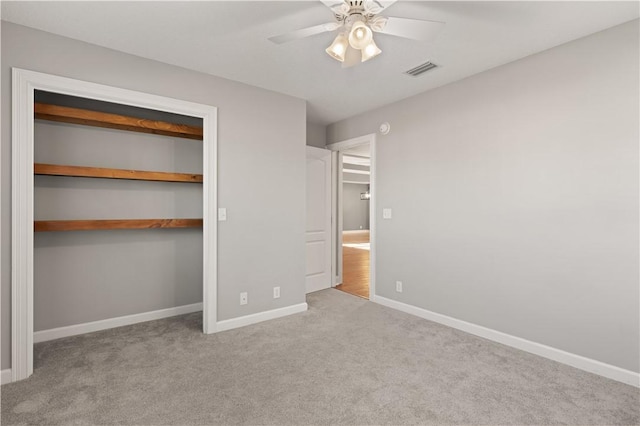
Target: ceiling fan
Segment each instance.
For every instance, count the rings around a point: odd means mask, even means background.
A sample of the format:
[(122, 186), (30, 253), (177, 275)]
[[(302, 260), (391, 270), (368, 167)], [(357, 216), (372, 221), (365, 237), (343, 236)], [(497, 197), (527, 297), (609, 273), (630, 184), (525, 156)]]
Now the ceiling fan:
[(375, 43), (373, 39), (373, 32), (402, 37), (422, 41), (432, 41), (444, 26), (443, 22), (383, 16), (379, 14), (398, 0), (321, 0), (334, 14), (335, 22), (326, 23), (297, 30), (268, 38), (274, 43), (280, 44), (326, 32), (339, 31), (333, 42), (326, 50), (331, 57), (341, 62), (343, 67), (349, 67), (368, 60), (378, 55), (382, 52)]

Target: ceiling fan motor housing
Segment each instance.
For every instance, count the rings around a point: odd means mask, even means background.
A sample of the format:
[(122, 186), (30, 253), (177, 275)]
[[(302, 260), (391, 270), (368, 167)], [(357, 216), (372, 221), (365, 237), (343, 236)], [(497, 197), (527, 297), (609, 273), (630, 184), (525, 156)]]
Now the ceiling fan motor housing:
[(354, 12), (347, 16), (344, 21), (344, 25), (348, 28), (350, 28), (357, 22), (361, 21), (366, 22), (366, 20), (364, 16), (360, 13)]
[(383, 30), (387, 19), (379, 14), (380, 8), (378, 4), (371, 0), (366, 0), (364, 1), (347, 1), (341, 5), (334, 8), (335, 18), (338, 23), (344, 26), (346, 30), (350, 30), (356, 22), (362, 22), (373, 29), (377, 31)]

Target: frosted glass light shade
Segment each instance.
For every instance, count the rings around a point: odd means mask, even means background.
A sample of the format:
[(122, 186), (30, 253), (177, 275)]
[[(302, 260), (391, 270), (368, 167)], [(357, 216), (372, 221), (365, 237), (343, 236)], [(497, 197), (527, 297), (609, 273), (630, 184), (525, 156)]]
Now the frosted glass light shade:
[(361, 50), (365, 47), (372, 41), (373, 35), (371, 29), (365, 25), (365, 23), (361, 21), (357, 21), (357, 22), (353, 24), (351, 31), (349, 34), (349, 44), (355, 49)]
[(328, 54), (333, 58), (341, 62), (344, 62), (346, 52), (348, 45), (348, 41), (344, 34), (339, 34), (334, 40), (330, 46), (324, 51)]
[(378, 47), (372, 39), (370, 43), (365, 46), (362, 50), (362, 57), (361, 61), (364, 62), (378, 55), (382, 52)]

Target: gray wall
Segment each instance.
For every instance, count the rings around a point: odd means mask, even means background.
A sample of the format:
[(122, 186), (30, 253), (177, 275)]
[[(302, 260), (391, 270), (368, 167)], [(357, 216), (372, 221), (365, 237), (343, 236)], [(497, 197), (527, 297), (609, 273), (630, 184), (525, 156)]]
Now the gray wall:
[[(379, 135), (377, 150), (377, 294), (637, 372), (640, 368), (639, 337), (639, 149), (639, 26), (636, 20), (329, 126), (328, 143), (375, 132), (381, 122), (388, 121), (393, 131), (386, 136)], [(393, 220), (382, 220), (382, 207), (393, 208)], [(395, 293), (394, 281), (403, 280), (403, 293)]]
[(343, 230), (345, 231), (352, 230), (369, 229), (369, 200), (360, 200), (360, 194), (366, 191), (369, 185), (367, 184), (359, 184), (343, 183)]
[(306, 141), (306, 145), (324, 148), (326, 144), (326, 126), (317, 123), (307, 122), (306, 133), (307, 137)]
[[(304, 302), (305, 253), (304, 248), (305, 206), (305, 132), (306, 110), (305, 101), (254, 87), (168, 65), (4, 22), (2, 26), (2, 116), (1, 151), (2, 299), (2, 369), (10, 366), (10, 146), (10, 67), (17, 67), (218, 106), (218, 188), (219, 206), (228, 208), (228, 221), (219, 223), (218, 262), (218, 319), (222, 320)], [(163, 308), (172, 303), (182, 304), (191, 302), (197, 296), (186, 294), (183, 299), (165, 294), (155, 306), (127, 306), (124, 314)], [(116, 232), (107, 237), (105, 244), (113, 243), (114, 247), (136, 239), (136, 235)], [(249, 305), (239, 306), (239, 294), (242, 290), (249, 292)], [(272, 299), (272, 286), (281, 286), (281, 299)], [(156, 234), (156, 244), (162, 245), (166, 234)], [(78, 303), (88, 302), (81, 295), (67, 295), (77, 298)], [(164, 246), (166, 251), (180, 249), (178, 243), (173, 247)], [(92, 237), (88, 234), (79, 238), (78, 244)], [(149, 234), (139, 238), (155, 239)], [(177, 269), (176, 276), (183, 276)]]

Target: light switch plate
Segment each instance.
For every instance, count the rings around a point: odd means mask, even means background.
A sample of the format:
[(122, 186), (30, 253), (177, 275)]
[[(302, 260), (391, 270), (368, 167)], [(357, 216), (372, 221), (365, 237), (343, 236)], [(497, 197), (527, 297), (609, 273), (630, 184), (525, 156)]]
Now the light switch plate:
[(221, 221), (226, 221), (227, 217), (227, 213), (226, 208), (219, 208), (218, 211), (218, 220)]
[(383, 211), (383, 219), (391, 219), (392, 217), (392, 209), (390, 208), (384, 208)]

